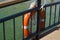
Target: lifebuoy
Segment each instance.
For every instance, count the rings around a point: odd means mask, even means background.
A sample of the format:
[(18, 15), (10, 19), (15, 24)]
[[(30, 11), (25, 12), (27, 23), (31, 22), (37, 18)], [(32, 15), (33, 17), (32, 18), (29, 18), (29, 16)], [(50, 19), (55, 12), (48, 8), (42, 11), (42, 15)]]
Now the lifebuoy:
[(43, 31), (45, 28), (45, 11), (41, 9), (40, 14), (40, 31)]
[[(30, 32), (29, 34), (28, 24), (29, 26), (29, 20), (33, 14), (34, 15), (36, 12), (36, 10), (33, 11), (28, 13), (27, 12), (24, 16), (24, 22), (23, 20), (24, 28), (24, 36), (25, 38), (29, 36)], [(44, 29), (45, 21), (44, 22), (45, 16), (45, 11), (41, 9), (40, 12), (40, 30), (42, 31)], [(33, 2), (30, 6), (30, 8), (29, 9), (37, 7), (36, 6), (36, 2)], [(31, 16), (31, 14), (32, 14), (32, 15)]]

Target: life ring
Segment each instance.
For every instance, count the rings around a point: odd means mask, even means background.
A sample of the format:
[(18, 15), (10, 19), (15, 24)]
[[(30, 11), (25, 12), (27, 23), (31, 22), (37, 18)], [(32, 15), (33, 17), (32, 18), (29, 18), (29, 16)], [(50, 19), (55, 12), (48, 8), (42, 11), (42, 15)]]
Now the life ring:
[[(24, 22), (23, 20), (24, 28), (24, 36), (25, 38), (29, 36), (30, 32), (29, 34), (28, 24), (29, 26), (29, 20), (31, 17), (31, 12), (33, 16), (36, 12), (36, 10), (33, 11), (28, 13), (27, 12), (24, 16)], [(45, 27), (45, 20), (44, 22), (45, 18), (45, 11), (41, 9), (40, 12), (40, 30), (42, 31)], [(37, 7), (36, 6), (36, 2), (33, 2), (30, 6), (30, 8), (29, 9)]]

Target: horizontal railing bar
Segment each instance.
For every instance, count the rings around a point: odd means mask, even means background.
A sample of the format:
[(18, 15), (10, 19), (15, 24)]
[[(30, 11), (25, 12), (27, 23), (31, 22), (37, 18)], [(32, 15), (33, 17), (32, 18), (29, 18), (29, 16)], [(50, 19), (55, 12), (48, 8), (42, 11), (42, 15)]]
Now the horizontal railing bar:
[(33, 9), (26, 10), (22, 12), (18, 13), (15, 14), (10, 16), (6, 17), (0, 19), (0, 23), (4, 21), (7, 21), (14, 18), (25, 14), (34, 10), (37, 10), (37, 8), (33, 8)]
[(60, 2), (54, 2), (56, 3), (47, 4), (43, 7), (47, 7), (55, 5), (60, 4)]
[(24, 1), (15, 1), (9, 2), (2, 4), (0, 4), (0, 9), (3, 8), (14, 5), (24, 2), (28, 1), (26, 0)]

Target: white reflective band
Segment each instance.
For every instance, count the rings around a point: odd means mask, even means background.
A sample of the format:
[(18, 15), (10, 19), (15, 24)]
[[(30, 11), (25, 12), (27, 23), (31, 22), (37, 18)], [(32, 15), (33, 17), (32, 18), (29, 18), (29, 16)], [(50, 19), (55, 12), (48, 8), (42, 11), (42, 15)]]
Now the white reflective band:
[(44, 22), (45, 20), (44, 19), (40, 19), (40, 21)]
[(24, 29), (27, 29), (29, 27), (25, 26), (24, 25)]

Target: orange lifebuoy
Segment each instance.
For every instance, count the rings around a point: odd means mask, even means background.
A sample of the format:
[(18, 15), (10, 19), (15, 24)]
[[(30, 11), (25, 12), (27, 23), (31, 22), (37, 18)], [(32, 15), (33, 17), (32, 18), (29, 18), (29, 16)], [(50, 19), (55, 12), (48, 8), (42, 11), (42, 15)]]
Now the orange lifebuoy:
[[(33, 11), (28, 13), (27, 12), (24, 16), (24, 21), (23, 22), (24, 26), (23, 24), (24, 28), (24, 37), (28, 37), (30, 33), (29, 32), (28, 26), (29, 24), (29, 20), (31, 17), (32, 16), (36, 13), (36, 10)], [(40, 12), (40, 30), (42, 31), (45, 27), (45, 20), (44, 22), (45, 18), (45, 11), (41, 9)], [(35, 8), (37, 6), (35, 5), (34, 5), (29, 8)], [(32, 15), (31, 16), (31, 14), (32, 14)]]
[(40, 14), (40, 31), (43, 31), (45, 28), (45, 11), (41, 9)]
[[(28, 27), (29, 23), (29, 19), (32, 17), (30, 16), (34, 15), (36, 11), (35, 10), (33, 11), (28, 13), (24, 15), (24, 23), (23, 21), (24, 27), (24, 36), (27, 37), (28, 37), (29, 33)], [(31, 15), (31, 14), (32, 14), (32, 15)]]

